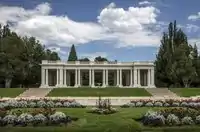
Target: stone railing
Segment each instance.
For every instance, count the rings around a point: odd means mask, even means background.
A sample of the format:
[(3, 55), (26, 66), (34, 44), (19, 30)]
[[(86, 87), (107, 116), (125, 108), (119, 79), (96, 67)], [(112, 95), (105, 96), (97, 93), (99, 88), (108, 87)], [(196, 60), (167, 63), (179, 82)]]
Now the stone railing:
[(79, 64), (77, 65), (84, 64), (82, 65), (87, 64), (94, 65), (98, 64), (97, 65), (99, 64), (100, 65), (153, 65), (155, 64), (151, 61), (142, 61), (128, 62), (124, 62), (108, 61), (68, 61), (66, 62), (58, 60), (60, 61), (52, 61), (44, 60), (43, 59), (42, 64), (62, 64), (66, 65), (68, 64), (70, 65), (75, 64), (73, 65)]

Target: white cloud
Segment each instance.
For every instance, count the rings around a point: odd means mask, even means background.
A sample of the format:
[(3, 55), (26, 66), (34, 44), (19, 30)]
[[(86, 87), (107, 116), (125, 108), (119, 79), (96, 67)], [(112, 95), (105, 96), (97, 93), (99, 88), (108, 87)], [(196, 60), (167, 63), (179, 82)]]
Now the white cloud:
[(186, 30), (189, 32), (197, 32), (200, 28), (199, 26), (192, 24), (187, 24), (186, 26)]
[(85, 58), (86, 57), (90, 59), (92, 61), (94, 61), (95, 58), (99, 56), (107, 58), (108, 56), (109, 55), (105, 52), (97, 52), (93, 53), (81, 53), (80, 58)]
[(113, 42), (115, 47), (138, 46), (155, 45), (159, 45), (160, 36), (162, 28), (156, 28), (160, 30), (152, 31), (151, 27), (153, 28), (160, 25), (156, 18), (159, 13), (158, 9), (152, 6), (140, 7), (129, 7), (126, 11), (125, 9), (116, 7), (115, 3), (110, 4), (102, 10), (97, 18), (99, 22), (77, 22), (71, 19), (67, 16), (57, 16), (49, 14), (53, 10), (48, 3), (43, 3), (32, 9), (25, 9), (21, 7), (0, 6), (0, 23), (5, 24), (12, 21), (11, 29), (22, 35), (33, 36), (40, 40), (43, 44), (48, 45), (56, 44), (60, 46), (68, 47), (72, 44), (83, 44), (94, 41), (99, 40), (109, 41)]
[(152, 3), (148, 1), (142, 1), (138, 3), (140, 4), (138, 5), (150, 5)]
[(192, 20), (195, 21), (199, 19), (200, 19), (200, 12), (196, 13), (198, 14), (193, 14), (189, 16), (188, 15), (188, 20)]

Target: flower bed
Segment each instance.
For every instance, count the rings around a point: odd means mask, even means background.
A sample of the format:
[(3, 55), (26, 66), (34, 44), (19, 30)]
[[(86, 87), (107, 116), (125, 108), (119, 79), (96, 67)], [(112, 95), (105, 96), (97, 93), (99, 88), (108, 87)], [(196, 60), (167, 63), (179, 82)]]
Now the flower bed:
[(141, 119), (141, 120), (144, 125), (151, 126), (171, 126), (188, 125), (195, 125), (200, 124), (200, 111), (198, 110), (193, 109), (189, 108), (168, 108), (163, 110), (157, 111), (151, 111), (151, 110), (146, 113)]
[(112, 114), (117, 112), (116, 108), (114, 108), (111, 106), (111, 102), (110, 99), (104, 99), (104, 100), (99, 97), (99, 98), (96, 102), (96, 106), (89, 111), (89, 113), (101, 114), (105, 115)]
[(161, 100), (157, 99), (159, 100), (153, 99), (155, 100), (134, 100), (129, 103), (125, 104), (120, 107), (124, 108), (137, 107), (187, 107), (196, 108), (200, 108), (200, 99), (179, 99), (181, 100), (175, 99), (169, 99)]
[(58, 112), (49, 108), (47, 109), (43, 109), (31, 111), (28, 111), (24, 112), (20, 110), (14, 111), (9, 111), (4, 109), (0, 109), (0, 126), (31, 126), (29, 125), (37, 126), (46, 125), (50, 126), (55, 125), (65, 125), (73, 121), (74, 119), (76, 119), (69, 116), (62, 112)]
[(74, 100), (60, 99), (49, 99), (41, 98), (39, 99), (8, 99), (10, 100), (4, 99), (5, 100), (0, 100), (0, 108), (10, 109), (15, 108), (84, 108), (86, 107), (82, 105)]

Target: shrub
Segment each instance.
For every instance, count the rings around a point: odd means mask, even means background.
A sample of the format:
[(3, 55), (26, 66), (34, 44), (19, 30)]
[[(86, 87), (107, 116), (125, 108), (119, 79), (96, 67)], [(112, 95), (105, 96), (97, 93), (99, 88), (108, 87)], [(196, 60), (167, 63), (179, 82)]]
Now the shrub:
[(42, 100), (37, 102), (37, 107), (41, 108), (45, 108), (47, 106), (45, 101)]
[(179, 125), (180, 123), (179, 119), (176, 115), (172, 114), (169, 114), (166, 119), (166, 123), (171, 126), (175, 125)]
[(191, 117), (187, 116), (183, 118), (182, 117), (181, 123), (184, 125), (192, 125), (194, 123)]
[(25, 126), (33, 122), (33, 116), (32, 115), (27, 113), (24, 113), (20, 115), (17, 119), (17, 121), (20, 125)]
[(200, 115), (195, 117), (197, 118), (195, 119), (196, 123), (196, 124), (200, 124)]
[(50, 119), (51, 123), (56, 124), (64, 123), (66, 120), (67, 116), (62, 112), (56, 112), (55, 114), (51, 115), (50, 114)]
[(28, 105), (29, 108), (34, 108), (38, 105), (34, 102), (30, 102)]
[(46, 104), (47, 107), (49, 108), (53, 108), (54, 106), (54, 102), (52, 101), (48, 101)]
[(143, 102), (136, 102), (135, 106), (138, 107), (142, 107), (143, 106)]
[(33, 121), (34, 126), (35, 125), (39, 124), (46, 123), (47, 119), (47, 117), (42, 114), (38, 114), (34, 116)]
[(163, 103), (161, 102), (156, 102), (155, 101), (154, 106), (159, 107), (163, 106)]
[(61, 102), (56, 102), (55, 105), (55, 107), (62, 107), (63, 106)]
[(179, 105), (183, 107), (189, 106), (188, 105), (188, 103), (187, 102), (183, 102)]
[(18, 102), (15, 100), (9, 100), (5, 102), (6, 108), (9, 108), (7, 109), (12, 108), (18, 108)]
[(7, 125), (8, 124), (15, 124), (17, 120), (17, 116), (13, 115), (6, 115), (3, 119), (3, 123)]
[(171, 105), (168, 103), (164, 103), (165, 108), (166, 107), (169, 107)]
[(155, 126), (161, 126), (165, 125), (165, 118), (162, 114), (161, 116), (158, 112), (151, 111), (148, 111), (144, 116), (143, 121), (142, 121), (144, 125)]
[(27, 101), (19, 101), (18, 104), (18, 108), (26, 108), (27, 106)]
[(149, 102), (144, 105), (148, 107), (153, 107), (155, 105), (151, 102)]
[(179, 103), (177, 102), (173, 102), (172, 105), (174, 107), (178, 107), (179, 105)]

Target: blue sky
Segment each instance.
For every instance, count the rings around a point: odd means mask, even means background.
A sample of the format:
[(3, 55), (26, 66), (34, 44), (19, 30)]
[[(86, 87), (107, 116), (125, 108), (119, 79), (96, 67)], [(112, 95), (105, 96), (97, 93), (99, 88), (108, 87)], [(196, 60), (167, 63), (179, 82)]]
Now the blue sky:
[(102, 56), (106, 57), (110, 60), (127, 61), (138, 61), (155, 60), (156, 55), (160, 44), (160, 40), (163, 30), (165, 32), (170, 21), (177, 20), (178, 26), (183, 29), (188, 36), (188, 39), (191, 44), (197, 43), (198, 47), (200, 47), (200, 15), (199, 0), (190, 1), (186, 0), (181, 1), (177, 0), (148, 0), (150, 1), (141, 0), (66, 0), (0, 0), (0, 24), (12, 23), (11, 29), (23, 36), (35, 36), (43, 44), (48, 48), (58, 52), (62, 59), (66, 60), (68, 55), (69, 49), (72, 44), (75, 44), (79, 58), (88, 57), (92, 59), (97, 56)]

